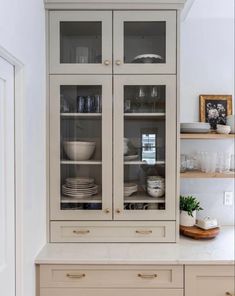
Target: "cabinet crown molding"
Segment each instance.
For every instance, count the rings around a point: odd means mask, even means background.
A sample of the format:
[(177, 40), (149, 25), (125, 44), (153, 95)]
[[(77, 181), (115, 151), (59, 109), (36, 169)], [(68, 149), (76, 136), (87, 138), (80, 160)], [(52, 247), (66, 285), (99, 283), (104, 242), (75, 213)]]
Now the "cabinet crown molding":
[(144, 9), (142, 8), (149, 9), (182, 9), (187, 0), (146, 0), (148, 1), (140, 0), (85, 0), (44, 0), (46, 10), (47, 9), (94, 9), (92, 10), (101, 9)]

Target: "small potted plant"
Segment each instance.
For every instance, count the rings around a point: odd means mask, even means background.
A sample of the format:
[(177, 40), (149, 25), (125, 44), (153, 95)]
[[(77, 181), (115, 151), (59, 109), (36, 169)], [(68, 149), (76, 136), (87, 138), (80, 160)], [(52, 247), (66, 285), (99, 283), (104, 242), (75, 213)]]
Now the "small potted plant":
[(195, 225), (196, 221), (196, 211), (204, 210), (201, 208), (200, 203), (195, 197), (191, 196), (180, 196), (180, 225), (190, 227)]

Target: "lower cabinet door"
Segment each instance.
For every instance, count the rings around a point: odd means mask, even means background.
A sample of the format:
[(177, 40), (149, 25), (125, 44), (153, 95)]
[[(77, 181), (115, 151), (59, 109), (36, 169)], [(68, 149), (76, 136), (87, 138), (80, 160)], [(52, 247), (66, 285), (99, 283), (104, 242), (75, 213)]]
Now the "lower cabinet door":
[(75, 289), (57, 288), (51, 289), (46, 288), (42, 288), (40, 291), (40, 296), (121, 296), (119, 295), (126, 296), (179, 296), (183, 296), (183, 289), (118, 289)]
[(221, 265), (219, 266), (212, 265), (208, 266), (186, 266), (185, 271), (185, 296), (235, 296), (234, 285), (234, 265)]

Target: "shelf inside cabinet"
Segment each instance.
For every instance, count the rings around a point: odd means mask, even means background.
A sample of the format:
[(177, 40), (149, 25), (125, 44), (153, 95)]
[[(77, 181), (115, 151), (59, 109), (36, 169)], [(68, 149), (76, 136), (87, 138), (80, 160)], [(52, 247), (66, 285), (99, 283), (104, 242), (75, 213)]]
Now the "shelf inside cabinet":
[(199, 171), (187, 171), (189, 172), (181, 173), (181, 178), (214, 178), (234, 178), (235, 176), (235, 172), (219, 173), (218, 172), (212, 173), (206, 173)]
[(213, 132), (211, 133), (200, 134), (194, 133), (188, 133), (190, 134), (185, 133), (181, 133), (180, 138), (181, 136), (181, 139), (185, 140), (189, 139), (187, 140), (209, 140), (226, 139), (235, 139), (235, 134), (221, 134), (213, 133)]
[(64, 118), (69, 118), (84, 117), (82, 118), (91, 117), (101, 117), (102, 115), (102, 113), (60, 113), (61, 117)]
[(93, 196), (92, 197), (86, 198), (71, 198), (64, 196), (61, 198), (61, 203), (102, 203), (102, 196), (99, 194)]
[(124, 113), (124, 117), (127, 118), (138, 118), (153, 117), (164, 118), (166, 114), (164, 113)]
[(127, 165), (164, 165), (165, 163), (165, 161), (156, 161), (152, 163), (151, 163), (144, 161), (140, 161), (136, 160), (138, 161), (124, 161), (124, 164)]
[(165, 199), (164, 197), (160, 198), (155, 198), (150, 196), (146, 193), (144, 191), (140, 191), (140, 192), (135, 193), (130, 196), (124, 198), (124, 202), (127, 203), (165, 203)]
[(64, 160), (63, 160), (61, 160), (61, 164), (68, 165), (101, 165), (102, 163), (102, 161), (93, 160), (81, 161)]

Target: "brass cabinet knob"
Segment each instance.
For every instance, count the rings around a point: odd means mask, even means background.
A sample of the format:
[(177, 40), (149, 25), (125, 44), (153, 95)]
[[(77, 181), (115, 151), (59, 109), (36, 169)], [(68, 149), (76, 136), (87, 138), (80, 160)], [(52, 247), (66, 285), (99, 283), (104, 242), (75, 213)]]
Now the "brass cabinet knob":
[(118, 209), (117, 208), (116, 213), (120, 214), (122, 212), (120, 211), (122, 210)]
[(116, 60), (116, 65), (119, 65), (117, 66), (121, 65), (122, 61), (121, 63), (121, 60)]
[(110, 61), (109, 60), (105, 60), (104, 63), (104, 65), (108, 66), (109, 64), (110, 66)]
[(152, 230), (136, 230), (136, 233), (139, 234), (147, 235), (152, 234)]
[(235, 294), (228, 292), (226, 292), (225, 295), (228, 296), (234, 296)]
[(107, 207), (104, 211), (106, 212), (104, 213), (108, 213), (106, 214), (110, 213), (110, 209), (108, 208)]

